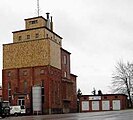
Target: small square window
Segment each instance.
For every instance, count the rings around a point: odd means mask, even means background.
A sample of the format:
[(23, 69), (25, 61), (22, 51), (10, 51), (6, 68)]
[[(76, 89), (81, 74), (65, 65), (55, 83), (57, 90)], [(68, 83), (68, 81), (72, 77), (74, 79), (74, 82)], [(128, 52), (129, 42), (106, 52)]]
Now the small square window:
[(20, 36), (18, 37), (19, 41), (22, 40), (22, 36)]
[(115, 96), (116, 100), (118, 97), (119, 96)]
[(39, 22), (36, 20), (31, 21), (29, 23), (31, 24), (35, 24)]
[(27, 39), (30, 39), (30, 35), (27, 35)]
[(35, 38), (39, 38), (39, 34), (37, 32), (35, 35)]
[(8, 70), (7, 76), (10, 77), (11, 76), (11, 72), (9, 71)]
[(40, 72), (40, 74), (44, 74), (45, 70), (44, 72), (44, 69), (41, 69)]
[(107, 99), (107, 96), (104, 96), (104, 99)]
[(26, 76), (27, 76), (27, 71), (25, 71), (27, 70), (23, 71), (23, 75)]

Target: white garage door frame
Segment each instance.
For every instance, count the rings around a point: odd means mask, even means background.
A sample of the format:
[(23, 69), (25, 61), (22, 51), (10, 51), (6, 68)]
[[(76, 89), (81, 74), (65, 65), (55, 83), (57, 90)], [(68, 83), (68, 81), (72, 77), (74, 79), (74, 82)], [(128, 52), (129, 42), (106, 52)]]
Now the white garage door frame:
[(82, 111), (89, 111), (89, 101), (82, 101), (81, 107)]
[(102, 101), (102, 110), (110, 110), (110, 101), (109, 100), (106, 100)]
[(99, 110), (99, 101), (92, 101), (92, 111)]
[(120, 100), (114, 100), (112, 101), (113, 109), (114, 110), (120, 110), (121, 109), (120, 104)]

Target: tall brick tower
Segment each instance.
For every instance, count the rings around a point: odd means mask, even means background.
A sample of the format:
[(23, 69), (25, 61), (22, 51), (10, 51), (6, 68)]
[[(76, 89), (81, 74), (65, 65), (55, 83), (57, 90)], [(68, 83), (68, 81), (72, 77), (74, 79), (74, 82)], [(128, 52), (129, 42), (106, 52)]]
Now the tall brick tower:
[(25, 19), (25, 29), (23, 30), (13, 32), (13, 43), (3, 45), (3, 65), (2, 78), (3, 96), (3, 100), (8, 100), (11, 105), (18, 105), (25, 106), (27, 113), (33, 113), (33, 99), (32, 88), (35, 86), (41, 86), (41, 96), (40, 94), (41, 102), (41, 108), (39, 112), (42, 114), (61, 113), (72, 112), (76, 112), (76, 75), (70, 73), (70, 53), (62, 48), (62, 37), (61, 37), (53, 31), (53, 26), (52, 17), (50, 18), (47, 12), (47, 19), (41, 16), (36, 17), (27, 19)]

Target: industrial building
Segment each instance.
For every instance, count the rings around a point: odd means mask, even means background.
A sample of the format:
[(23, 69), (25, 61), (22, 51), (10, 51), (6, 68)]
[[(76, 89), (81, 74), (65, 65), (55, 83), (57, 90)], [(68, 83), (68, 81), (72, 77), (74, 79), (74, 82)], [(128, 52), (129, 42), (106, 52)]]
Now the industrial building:
[(101, 95), (82, 95), (80, 98), (80, 102), (79, 106), (80, 104), (79, 110), (80, 108), (80, 112), (85, 112), (100, 111), (105, 111), (120, 110), (127, 109), (127, 95), (121, 94), (105, 94)]
[(41, 16), (25, 19), (25, 30), (13, 31), (13, 43), (3, 44), (3, 65), (2, 76), (3, 100), (9, 101), (11, 105), (18, 105), (25, 106), (27, 113), (32, 114), (38, 113), (39, 114), (65, 113), (73, 112), (77, 112), (77, 107), (76, 84), (76, 75), (72, 74), (71, 75), (70, 56), (71, 53), (66, 50), (62, 48), (62, 37), (61, 37), (53, 31), (53, 22), (52, 17), (49, 16), (49, 13), (47, 13), (47, 19)]

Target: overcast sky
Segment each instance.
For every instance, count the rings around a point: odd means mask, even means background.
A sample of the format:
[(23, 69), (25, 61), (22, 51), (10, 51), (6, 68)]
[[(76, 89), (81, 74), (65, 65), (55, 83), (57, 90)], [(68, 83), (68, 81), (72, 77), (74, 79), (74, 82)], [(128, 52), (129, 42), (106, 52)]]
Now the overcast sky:
[[(77, 82), (77, 88), (80, 88), (83, 94), (90, 94), (94, 87), (98, 90), (100, 89), (104, 93), (110, 93), (109, 85), (110, 87), (112, 73), (115, 69), (115, 65), (119, 60), (123, 60), (124, 62), (128, 61), (132, 62), (133, 56), (133, 0), (40, 0), (40, 15), (44, 17), (46, 12), (50, 12), (53, 17), (54, 27), (54, 31), (62, 37), (63, 37), (63, 48), (67, 50), (72, 53), (71, 56), (71, 73), (78, 75)], [(2, 71), (2, 44), (13, 43), (12, 33), (13, 31), (20, 30), (24, 29), (25, 27), (24, 19), (38, 16), (37, 15), (37, 0), (1, 0), (0, 3), (0, 54), (0, 67)]]

